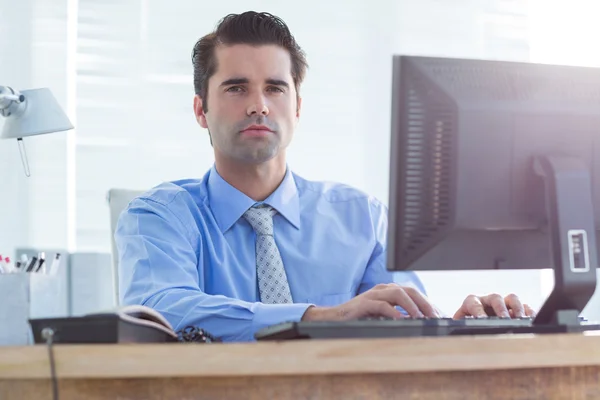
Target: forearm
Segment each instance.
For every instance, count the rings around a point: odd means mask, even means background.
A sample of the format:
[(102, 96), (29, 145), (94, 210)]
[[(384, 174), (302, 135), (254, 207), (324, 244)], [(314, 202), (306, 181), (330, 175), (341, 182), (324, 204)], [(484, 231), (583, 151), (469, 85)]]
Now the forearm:
[(280, 304), (274, 305), (257, 302), (247, 302), (218, 295), (211, 295), (192, 289), (173, 288), (167, 289), (144, 300), (143, 304), (156, 310), (165, 316), (173, 326), (176, 331), (190, 325), (203, 328), (213, 335), (227, 341), (254, 341), (254, 333), (263, 327), (287, 321), (300, 321), (310, 304)]
[(308, 308), (300, 320), (307, 321), (336, 321), (343, 320), (346, 316), (343, 307), (323, 307), (309, 306)]

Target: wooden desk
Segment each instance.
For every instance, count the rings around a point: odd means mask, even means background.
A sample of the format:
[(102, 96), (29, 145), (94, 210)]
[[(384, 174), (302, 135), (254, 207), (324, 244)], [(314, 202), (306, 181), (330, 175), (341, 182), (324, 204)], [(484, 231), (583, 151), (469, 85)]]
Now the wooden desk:
[[(261, 399), (437, 399), (600, 399), (600, 335), (561, 334), (535, 337), (531, 336), (481, 337), (300, 341), (239, 344), (83, 345), (63, 345), (55, 347), (60, 399)], [(47, 348), (43, 346), (0, 347), (0, 399), (52, 399)]]

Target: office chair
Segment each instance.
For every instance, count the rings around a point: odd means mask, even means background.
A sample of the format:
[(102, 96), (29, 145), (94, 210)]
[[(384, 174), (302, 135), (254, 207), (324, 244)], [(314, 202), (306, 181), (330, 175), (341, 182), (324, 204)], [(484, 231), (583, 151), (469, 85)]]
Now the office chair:
[(113, 276), (116, 300), (115, 304), (120, 305), (118, 265), (118, 250), (115, 241), (114, 236), (120, 214), (128, 205), (130, 201), (144, 193), (146, 191), (127, 189), (118, 189), (110, 189), (107, 194), (107, 201), (109, 206), (110, 212), (111, 240), (112, 263), (113, 267)]

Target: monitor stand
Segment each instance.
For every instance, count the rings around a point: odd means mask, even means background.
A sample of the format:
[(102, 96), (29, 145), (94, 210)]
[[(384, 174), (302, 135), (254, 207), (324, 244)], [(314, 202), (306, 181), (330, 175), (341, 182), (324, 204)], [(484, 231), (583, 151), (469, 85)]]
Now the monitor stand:
[(538, 333), (555, 333), (578, 332), (590, 330), (600, 330), (600, 325), (587, 324), (578, 316), (585, 307), (596, 289), (597, 252), (594, 213), (589, 171), (580, 159), (558, 156), (542, 156), (535, 159), (533, 165), (534, 172), (543, 179), (549, 232), (550, 236), (555, 285), (551, 293), (538, 312), (531, 327), (496, 328), (462, 331), (458, 334)]
[(579, 316), (594, 293), (596, 286), (597, 255), (595, 223), (590, 174), (588, 169), (581, 160), (563, 156), (543, 156), (535, 159), (533, 168), (535, 173), (543, 178), (555, 282), (555, 286), (535, 317), (533, 325), (539, 327), (550, 325), (565, 331), (581, 331), (582, 327)]

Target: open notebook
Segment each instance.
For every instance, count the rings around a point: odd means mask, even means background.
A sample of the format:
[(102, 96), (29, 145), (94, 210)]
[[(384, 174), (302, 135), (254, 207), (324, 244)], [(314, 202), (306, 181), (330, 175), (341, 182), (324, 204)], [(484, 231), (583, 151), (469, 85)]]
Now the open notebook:
[(89, 317), (100, 317), (108, 315), (116, 315), (123, 321), (136, 325), (152, 328), (163, 332), (165, 334), (177, 340), (178, 336), (171, 325), (164, 316), (155, 310), (149, 307), (141, 305), (129, 305), (120, 307), (114, 310), (105, 312), (88, 314)]

